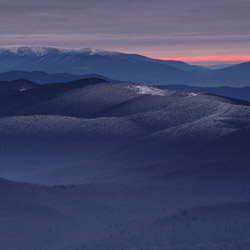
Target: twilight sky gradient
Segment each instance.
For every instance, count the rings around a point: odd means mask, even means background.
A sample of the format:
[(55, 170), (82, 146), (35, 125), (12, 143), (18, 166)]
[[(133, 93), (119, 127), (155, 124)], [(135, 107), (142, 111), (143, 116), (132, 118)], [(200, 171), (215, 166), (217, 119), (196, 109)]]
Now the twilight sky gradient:
[(250, 0), (244, 0), (125, 0), (15, 0), (0, 0), (0, 46), (19, 45), (39, 45), (72, 48), (82, 48), (89, 47), (113, 50), (129, 53), (137, 53), (156, 58), (175, 59), (196, 62), (200, 60), (202, 65), (219, 61), (231, 62), (250, 61)]

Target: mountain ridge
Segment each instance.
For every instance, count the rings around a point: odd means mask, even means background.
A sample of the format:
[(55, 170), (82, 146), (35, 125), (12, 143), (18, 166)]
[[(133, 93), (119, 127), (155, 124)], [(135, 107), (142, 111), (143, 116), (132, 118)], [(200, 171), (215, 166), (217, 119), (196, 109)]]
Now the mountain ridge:
[(110, 79), (115, 79), (150, 85), (156, 84), (161, 85), (182, 84), (198, 86), (219, 86), (224, 85), (238, 87), (250, 85), (250, 76), (249, 63), (245, 63), (233, 66), (223, 69), (212, 70), (178, 61), (167, 61), (155, 59), (135, 54), (129, 54), (118, 52), (112, 52), (103, 50), (95, 49), (70, 50), (53, 48), (39, 47), (14, 47), (16, 48), (1, 49), (0, 60), (2, 63), (0, 67), (0, 72), (15, 71), (43, 71), (51, 74), (60, 73), (66, 73), (78, 75), (89, 74), (93, 74), (102, 75)]
[(8, 72), (0, 73), (0, 81), (12, 81), (20, 79), (24, 79), (40, 84), (57, 83), (62, 82), (66, 82), (90, 78), (100, 78), (106, 81), (115, 81), (103, 76), (96, 74), (76, 75), (69, 74), (67, 73), (63, 73), (49, 74), (45, 72), (39, 71), (34, 71), (30, 72), (26, 71), (10, 71)]

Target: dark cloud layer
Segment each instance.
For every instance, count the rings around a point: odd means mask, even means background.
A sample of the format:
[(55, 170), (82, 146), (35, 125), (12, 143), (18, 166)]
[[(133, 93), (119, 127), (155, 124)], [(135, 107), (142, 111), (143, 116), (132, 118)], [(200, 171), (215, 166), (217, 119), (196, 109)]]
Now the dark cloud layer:
[(208, 55), (215, 51), (218, 55), (218, 50), (222, 54), (250, 54), (249, 44), (250, 40), (250, 0), (244, 0), (128, 0), (124, 1), (118, 0), (45, 0), (41, 1), (35, 0), (0, 0), (0, 45), (35, 44), (77, 48), (84, 47), (94, 47), (142, 53), (154, 56), (173, 56), (178, 53), (202, 55), (202, 53)]

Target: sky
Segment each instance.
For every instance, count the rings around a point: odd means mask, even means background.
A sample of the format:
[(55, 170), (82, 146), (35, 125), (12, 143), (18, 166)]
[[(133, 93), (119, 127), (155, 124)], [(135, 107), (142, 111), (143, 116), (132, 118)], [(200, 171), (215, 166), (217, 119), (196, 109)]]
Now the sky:
[(250, 61), (250, 1), (246, 0), (125, 0), (16, 0), (0, 0), (0, 46), (21, 45), (37, 45), (79, 49), (84, 48), (94, 48), (131, 53), (136, 53), (155, 58), (181, 60), (197, 64), (234, 63), (245, 61)]

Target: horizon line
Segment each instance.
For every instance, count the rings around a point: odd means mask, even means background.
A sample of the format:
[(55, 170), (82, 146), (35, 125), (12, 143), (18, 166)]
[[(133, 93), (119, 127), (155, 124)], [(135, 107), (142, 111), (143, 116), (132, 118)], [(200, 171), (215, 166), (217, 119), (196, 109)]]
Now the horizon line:
[(225, 56), (195, 56), (177, 57), (154, 57), (154, 59), (163, 60), (173, 60), (178, 61), (195, 62), (246, 62), (250, 61), (250, 55), (238, 55), (240, 56), (235, 55), (231, 56), (232, 55), (227, 55)]
[(2, 45), (1, 44), (0, 49), (6, 48), (6, 49), (10, 48), (21, 47), (37, 47), (54, 48), (58, 49), (67, 50), (80, 51), (85, 49), (102, 50), (111, 52), (115, 52), (127, 54), (136, 54), (144, 56), (150, 58), (160, 60), (168, 60), (181, 61), (191, 63), (189, 62), (198, 63), (203, 63), (208, 64), (208, 65), (212, 63), (233, 64), (242, 63), (250, 61), (250, 55), (224, 55), (194, 56), (183, 56), (161, 57), (156, 57), (147, 55), (143, 53), (142, 54), (137, 52), (125, 52), (117, 51), (106, 49), (94, 48), (90, 47), (82, 48), (72, 48), (60, 46), (52, 46), (36, 45), (32, 45), (22, 44), (20, 45), (8, 45), (4, 46)]

